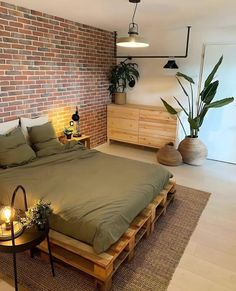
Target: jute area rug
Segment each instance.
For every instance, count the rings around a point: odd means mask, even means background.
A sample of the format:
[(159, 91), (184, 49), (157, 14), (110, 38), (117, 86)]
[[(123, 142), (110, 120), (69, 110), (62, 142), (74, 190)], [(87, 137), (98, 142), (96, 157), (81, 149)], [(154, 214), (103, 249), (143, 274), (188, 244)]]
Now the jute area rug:
[[(141, 240), (137, 247), (134, 259), (130, 262), (126, 262), (122, 265), (114, 276), (113, 285), (113, 290), (118, 291), (122, 290), (129, 291), (162, 291), (167, 290), (168, 285), (190, 238), (205, 207), (210, 196), (209, 193), (181, 186), (177, 186), (176, 198), (169, 208), (165, 216), (162, 216), (156, 224), (154, 233), (146, 239)], [(36, 257), (32, 259), (25, 253), (17, 254), (18, 280), (23, 289), (35, 291), (47, 291), (51, 290), (62, 291), (91, 291), (96, 289), (92, 277), (70, 267), (62, 264), (55, 263), (55, 270), (56, 276), (54, 279), (51, 275), (50, 265), (46, 261)], [(12, 281), (12, 259), (11, 255), (5, 254), (0, 254), (0, 277)]]

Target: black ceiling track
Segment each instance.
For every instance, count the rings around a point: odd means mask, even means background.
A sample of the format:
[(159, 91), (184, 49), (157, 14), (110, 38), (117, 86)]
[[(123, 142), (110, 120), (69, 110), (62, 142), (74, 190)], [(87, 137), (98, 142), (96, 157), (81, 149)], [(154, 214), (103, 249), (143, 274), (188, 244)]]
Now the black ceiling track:
[(127, 55), (121, 56), (117, 55), (117, 48), (116, 44), (117, 38), (117, 33), (115, 30), (114, 35), (115, 49), (114, 47), (115, 53), (115, 58), (126, 58), (130, 59), (135, 58), (175, 58), (187, 58), (188, 56), (189, 44), (190, 34), (191, 26), (187, 26), (187, 31), (186, 44), (185, 55), (150, 55)]

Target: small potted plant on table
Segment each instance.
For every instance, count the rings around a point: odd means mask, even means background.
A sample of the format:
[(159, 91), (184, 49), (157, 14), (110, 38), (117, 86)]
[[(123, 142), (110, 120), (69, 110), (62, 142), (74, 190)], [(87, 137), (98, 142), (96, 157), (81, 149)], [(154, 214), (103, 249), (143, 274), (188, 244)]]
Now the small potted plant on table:
[(73, 129), (71, 128), (65, 128), (63, 132), (64, 132), (64, 136), (65, 135), (67, 139), (71, 139), (73, 133)]
[(51, 203), (47, 203), (40, 199), (36, 204), (28, 209), (25, 214), (26, 215), (23, 219), (22, 217), (22, 223), (27, 227), (31, 227), (29, 226), (35, 225), (37, 226), (39, 230), (44, 230), (46, 225), (48, 222), (49, 217), (52, 213), (53, 211), (51, 207)]

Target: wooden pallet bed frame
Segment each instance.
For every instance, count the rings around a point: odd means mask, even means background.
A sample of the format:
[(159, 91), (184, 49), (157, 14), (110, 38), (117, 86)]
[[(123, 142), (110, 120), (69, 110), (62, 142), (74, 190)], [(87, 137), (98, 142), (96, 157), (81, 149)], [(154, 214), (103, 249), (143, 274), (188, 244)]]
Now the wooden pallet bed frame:
[[(107, 251), (100, 254), (96, 254), (92, 247), (89, 245), (50, 229), (50, 240), (53, 256), (58, 259), (92, 276), (95, 278), (97, 288), (102, 291), (107, 291), (111, 289), (112, 285), (112, 277), (119, 267), (126, 259), (131, 260), (134, 255), (135, 247), (143, 236), (148, 237), (153, 232), (155, 223), (161, 215), (165, 214), (167, 208), (171, 201), (173, 201), (175, 194), (175, 179), (171, 178), (166, 186), (148, 206), (134, 219), (129, 228), (119, 240), (119, 241), (110, 247)], [(39, 245), (40, 250), (47, 253), (47, 246), (45, 241)]]

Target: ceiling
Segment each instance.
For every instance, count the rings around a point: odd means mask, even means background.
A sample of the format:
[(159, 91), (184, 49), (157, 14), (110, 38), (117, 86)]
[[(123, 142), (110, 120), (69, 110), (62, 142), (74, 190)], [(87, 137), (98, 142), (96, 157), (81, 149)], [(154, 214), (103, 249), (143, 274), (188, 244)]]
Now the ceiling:
[[(138, 7), (135, 21), (140, 25), (140, 32), (155, 31), (158, 29), (167, 29), (169, 28), (176, 29), (190, 25), (197, 27), (212, 27), (236, 29), (236, 19), (235, 15), (236, 7), (236, 0), (177, 0), (142, 0)], [(127, 0), (56, 0), (52, 1), (46, 0), (5, 0), (6, 2), (15, 4), (20, 6), (58, 16), (85, 24), (112, 31), (116, 30), (121, 34), (127, 34), (128, 24), (130, 22), (134, 7), (134, 5)]]

